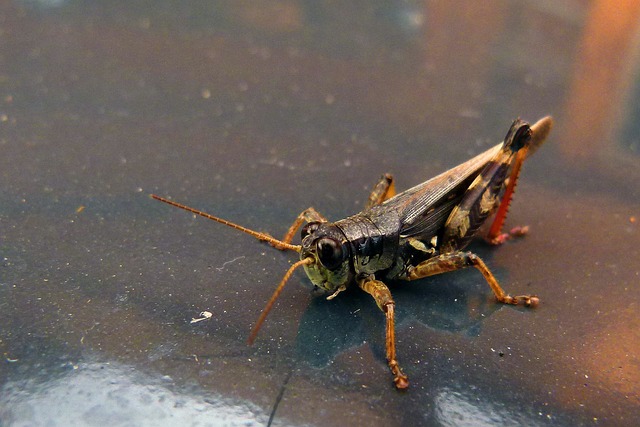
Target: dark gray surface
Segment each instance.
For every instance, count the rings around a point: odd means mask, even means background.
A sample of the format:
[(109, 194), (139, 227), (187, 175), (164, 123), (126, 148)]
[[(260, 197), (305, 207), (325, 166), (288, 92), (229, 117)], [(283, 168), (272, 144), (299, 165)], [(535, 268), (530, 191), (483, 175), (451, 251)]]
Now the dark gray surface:
[[(598, 2), (462, 2), (408, 2), (250, 1), (29, 1), (0, 2), (0, 424), (13, 426), (68, 425), (265, 425), (277, 401), (273, 425), (631, 425), (640, 418), (640, 344), (638, 227), (640, 211), (637, 99), (638, 76), (637, 7), (627, 2), (616, 15)], [(381, 172), (392, 172), (402, 190), (463, 161), (500, 140), (516, 116), (533, 121), (550, 113), (558, 123), (548, 143), (526, 164), (507, 225), (530, 224), (531, 235), (498, 248), (475, 245), (508, 291), (538, 293), (542, 304), (535, 311), (496, 306), (480, 274), (466, 271), (391, 288), (398, 305), (398, 357), (412, 383), (407, 393), (394, 391), (384, 359), (383, 317), (367, 295), (349, 291), (330, 302), (313, 293), (302, 271), (293, 276), (253, 347), (245, 345), (251, 327), (294, 255), (279, 252), (235, 231), (151, 200), (147, 193), (158, 193), (257, 229), (281, 235), (300, 211), (311, 205), (335, 220), (358, 211)], [(193, 325), (188, 321), (206, 309), (213, 318)]]

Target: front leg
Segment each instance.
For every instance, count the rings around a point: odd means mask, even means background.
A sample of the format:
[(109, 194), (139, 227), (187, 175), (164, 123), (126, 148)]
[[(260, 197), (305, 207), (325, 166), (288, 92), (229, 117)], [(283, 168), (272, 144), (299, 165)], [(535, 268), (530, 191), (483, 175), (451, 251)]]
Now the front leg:
[[(323, 215), (316, 211), (314, 207), (309, 207), (298, 215), (283, 238), (282, 241), (285, 243), (290, 244), (296, 232), (304, 222), (327, 222), (327, 219)], [(276, 244), (271, 245), (278, 249), (284, 250), (286, 248), (280, 247)]]
[(379, 308), (385, 313), (386, 319), (386, 356), (390, 370), (394, 376), (394, 382), (397, 389), (406, 389), (409, 384), (407, 376), (403, 374), (396, 360), (395, 343), (395, 323), (394, 312), (395, 304), (388, 288), (383, 282), (376, 280), (371, 276), (358, 280), (359, 287), (372, 296), (375, 300)]
[(409, 269), (406, 278), (408, 280), (414, 280), (438, 274), (454, 271), (468, 267), (474, 267), (480, 271), (491, 288), (497, 300), (502, 303), (517, 305), (523, 305), (527, 307), (535, 307), (539, 302), (539, 298), (534, 295), (525, 295), (511, 296), (504, 291), (494, 276), (483, 261), (476, 255), (471, 252), (465, 252), (457, 251), (450, 253), (444, 254), (424, 261), (416, 266)]

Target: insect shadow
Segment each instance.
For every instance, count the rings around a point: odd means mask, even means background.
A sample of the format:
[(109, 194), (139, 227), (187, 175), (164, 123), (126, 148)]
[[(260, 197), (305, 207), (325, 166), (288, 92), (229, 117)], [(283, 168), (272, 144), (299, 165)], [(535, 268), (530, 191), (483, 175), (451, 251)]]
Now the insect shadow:
[[(396, 315), (399, 329), (415, 322), (430, 329), (472, 337), (480, 335), (483, 321), (503, 306), (496, 302), (494, 297), (474, 271), (464, 271), (452, 276), (438, 276), (410, 284), (398, 281), (390, 283), (398, 308)], [(385, 320), (379, 316), (378, 308), (370, 303), (370, 297), (364, 293), (349, 289), (347, 298), (341, 298), (328, 302), (321, 296), (313, 298), (300, 320), (295, 346), (296, 359), (316, 369), (327, 367), (339, 354), (367, 343), (375, 356), (382, 364), (385, 360)], [(405, 342), (410, 342), (407, 332), (399, 334)]]

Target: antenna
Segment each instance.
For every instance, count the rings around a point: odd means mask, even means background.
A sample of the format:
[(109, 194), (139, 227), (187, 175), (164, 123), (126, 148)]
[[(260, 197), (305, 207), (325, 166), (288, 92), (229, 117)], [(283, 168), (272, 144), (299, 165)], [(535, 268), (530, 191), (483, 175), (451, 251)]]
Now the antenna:
[(149, 195), (154, 199), (187, 211), (225, 225), (248, 234), (262, 241), (266, 241), (277, 249), (294, 251), (299, 252), (301, 251), (301, 245), (294, 245), (274, 238), (268, 234), (255, 231), (239, 225), (232, 222), (195, 209), (190, 207), (153, 194)]
[(265, 306), (258, 320), (252, 330), (248, 340), (249, 345), (252, 345), (256, 337), (258, 332), (276, 300), (279, 296), (288, 280), (294, 272), (294, 270), (303, 265), (309, 265), (313, 263), (315, 259), (308, 257), (293, 264), (286, 273), (269, 300)]
[[(223, 219), (156, 195), (152, 193), (150, 196), (154, 199), (206, 218), (225, 225), (248, 234), (262, 241), (266, 241), (278, 249), (285, 250), (292, 250), (297, 252), (301, 252), (301, 246), (288, 243), (274, 238), (267, 234), (255, 231)], [(249, 345), (253, 344), (258, 332), (265, 320), (267, 316), (295, 269), (301, 266), (313, 264), (314, 260), (312, 257), (308, 257), (293, 264), (286, 273), (264, 308), (258, 320), (252, 330), (248, 340)]]

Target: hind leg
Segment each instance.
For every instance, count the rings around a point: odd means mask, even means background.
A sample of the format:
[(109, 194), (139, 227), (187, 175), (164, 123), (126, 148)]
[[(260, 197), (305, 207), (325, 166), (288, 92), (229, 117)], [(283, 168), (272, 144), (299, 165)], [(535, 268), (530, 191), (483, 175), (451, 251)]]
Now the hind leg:
[(416, 266), (409, 269), (406, 278), (408, 280), (415, 280), (430, 276), (458, 270), (469, 267), (474, 267), (479, 270), (489, 285), (498, 301), (505, 304), (520, 305), (528, 307), (535, 307), (539, 302), (539, 298), (534, 295), (524, 295), (512, 296), (505, 292), (499, 284), (497, 280), (483, 261), (476, 255), (471, 252), (465, 252), (458, 251), (438, 256), (424, 261)]
[(508, 211), (509, 206), (514, 194), (518, 178), (524, 161), (527, 155), (527, 149), (523, 149), (518, 152), (510, 175), (507, 181), (505, 191), (493, 221), (486, 238), (489, 243), (495, 245), (499, 245), (514, 237), (521, 237), (527, 234), (529, 230), (528, 226), (513, 227), (508, 233), (503, 233), (502, 230)]

